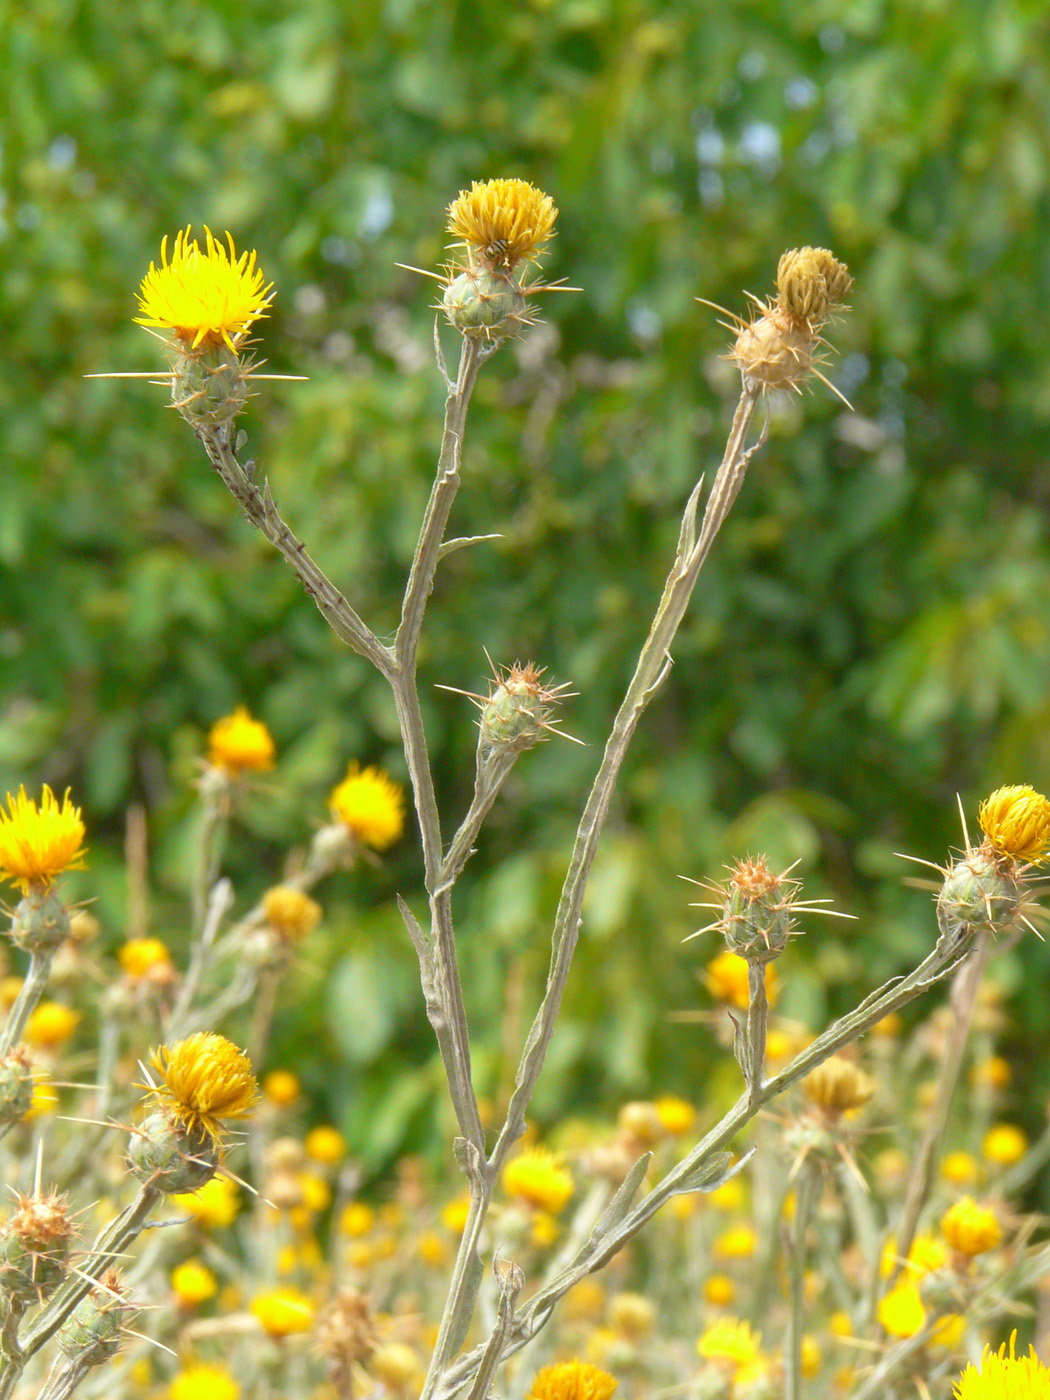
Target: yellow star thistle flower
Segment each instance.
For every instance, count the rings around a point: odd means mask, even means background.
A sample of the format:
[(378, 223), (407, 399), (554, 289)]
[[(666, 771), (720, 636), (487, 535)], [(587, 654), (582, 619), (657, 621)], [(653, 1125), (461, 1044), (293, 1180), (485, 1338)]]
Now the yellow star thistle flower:
[(971, 1364), (963, 1373), (956, 1385), (954, 1392), (955, 1400), (1050, 1400), (1050, 1373), (1031, 1348), (1027, 1357), (1016, 1357), (1014, 1353), (1016, 1337), (1016, 1331), (1010, 1337), (1008, 1356), (1005, 1343), (994, 1353), (986, 1346), (980, 1368)]
[(523, 179), (502, 178), (481, 182), (475, 180), (470, 190), (462, 192), (448, 209), (448, 230), (468, 249), (468, 253), (490, 267), (509, 270), (522, 260), (537, 257), (553, 234), (557, 211), (550, 197)]
[(161, 940), (149, 937), (131, 939), (125, 942), (118, 951), (118, 959), (122, 969), (130, 978), (137, 979), (143, 978), (155, 968), (171, 968), (171, 956), (169, 950)]
[(258, 1295), (251, 1304), (250, 1310), (269, 1336), (277, 1338), (311, 1330), (315, 1319), (314, 1305), (306, 1295), (294, 1288), (283, 1286)]
[(32, 889), (48, 890), (57, 875), (70, 868), (83, 868), (85, 829), (79, 808), (72, 806), (68, 789), (60, 806), (51, 789), (45, 784), (39, 806), (20, 788), (17, 798), (7, 793), (7, 813), (0, 806), (0, 873), (28, 895)]
[(1040, 861), (1050, 847), (1050, 801), (1028, 785), (1012, 785), (998, 788), (979, 806), (978, 821), (995, 851), (1002, 855), (1025, 861)]
[(226, 1368), (208, 1364), (200, 1364), (182, 1368), (172, 1380), (168, 1389), (168, 1400), (239, 1400), (240, 1386)]
[(226, 234), (228, 249), (205, 228), (206, 246), (203, 253), (188, 227), (176, 235), (170, 263), (167, 254), (167, 236), (162, 241), (160, 268), (152, 262), (138, 293), (140, 315), (134, 319), (137, 324), (170, 329), (189, 351), (224, 343), (234, 352), (254, 321), (268, 314), (266, 309), (273, 296), (273, 283), (264, 284), (263, 274), (256, 266), (256, 251), (236, 255), (232, 235)]
[(765, 1369), (765, 1362), (761, 1350), (761, 1333), (753, 1332), (748, 1323), (731, 1317), (724, 1317), (716, 1321), (702, 1334), (697, 1343), (697, 1352), (704, 1359), (718, 1363), (730, 1370), (735, 1381), (746, 1381), (761, 1375)]
[(546, 1367), (537, 1372), (528, 1393), (528, 1400), (609, 1400), (618, 1386), (618, 1381), (608, 1373), (593, 1365), (577, 1360)]
[(193, 1217), (202, 1228), (217, 1227), (226, 1227), (232, 1224), (238, 1213), (240, 1205), (240, 1192), (236, 1184), (223, 1176), (215, 1176), (201, 1186), (197, 1191), (177, 1194), (171, 1200), (180, 1211)]
[(281, 939), (288, 943), (297, 943), (307, 936), (318, 924), (323, 913), (319, 904), (302, 891), (290, 886), (274, 886), (265, 893), (262, 901), (264, 914), (268, 923)]
[(922, 1329), (926, 1321), (926, 1314), (918, 1286), (913, 1283), (902, 1283), (895, 1287), (879, 1301), (877, 1313), (879, 1321), (889, 1335), (902, 1339), (913, 1336)]
[(505, 1165), (501, 1177), (502, 1188), (508, 1195), (516, 1197), (532, 1207), (557, 1215), (564, 1209), (573, 1194), (575, 1187), (571, 1173), (559, 1164), (553, 1153), (541, 1146), (522, 1151)]
[(235, 777), (246, 771), (266, 771), (273, 768), (275, 760), (275, 744), (264, 722), (253, 719), (245, 706), (241, 705), (231, 715), (220, 718), (211, 728), (208, 738), (208, 763)]
[[(739, 954), (724, 950), (708, 963), (703, 974), (703, 980), (713, 996), (742, 1010), (747, 1010), (749, 1006), (748, 962)], [(779, 990), (776, 970), (771, 962), (766, 964), (764, 976), (767, 996), (770, 1006), (775, 1004)]]
[(162, 1046), (150, 1053), (150, 1066), (159, 1072), (161, 1083), (150, 1091), (160, 1105), (189, 1132), (202, 1130), (218, 1143), (222, 1134), (221, 1119), (248, 1117), (258, 1099), (259, 1091), (247, 1056), (223, 1036), (210, 1032), (198, 1032), (171, 1046)]
[(378, 767), (371, 766), (361, 770), (355, 761), (349, 765), (347, 776), (333, 791), (329, 800), (332, 811), (360, 844), (378, 850), (385, 850), (401, 836), (404, 826), (403, 789)]
[(1002, 1231), (995, 1213), (989, 1208), (978, 1206), (972, 1198), (964, 1197), (949, 1209), (941, 1220), (941, 1230), (948, 1244), (958, 1253), (970, 1258), (995, 1248), (1002, 1240)]
[(997, 1123), (990, 1128), (983, 1139), (981, 1151), (985, 1159), (999, 1167), (1010, 1167), (1021, 1161), (1028, 1149), (1028, 1140), (1024, 1131), (1010, 1123)]

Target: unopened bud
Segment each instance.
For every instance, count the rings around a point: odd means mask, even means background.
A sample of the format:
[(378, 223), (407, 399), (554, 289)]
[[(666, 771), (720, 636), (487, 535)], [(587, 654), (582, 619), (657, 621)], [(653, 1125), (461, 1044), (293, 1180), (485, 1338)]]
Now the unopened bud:
[(134, 1307), (126, 1301), (122, 1282), (116, 1271), (109, 1271), (94, 1290), (82, 1299), (60, 1328), (56, 1338), (59, 1348), (72, 1360), (86, 1366), (97, 1366), (115, 1355), (122, 1345), (124, 1323)]
[(22, 898), (15, 910), (10, 933), (11, 940), (19, 947), (30, 954), (55, 952), (70, 934), (70, 917), (66, 905), (54, 890), (35, 890)]
[(796, 927), (791, 908), (799, 887), (798, 882), (773, 874), (762, 855), (753, 860), (745, 859), (737, 862), (726, 885), (722, 927), (728, 948), (751, 962), (765, 962), (781, 955)]
[(997, 860), (992, 852), (983, 848), (968, 854), (948, 872), (937, 899), (938, 924), (943, 934), (951, 936), (961, 929), (971, 936), (977, 933), (1000, 933), (1012, 928), (1023, 901), (1023, 887), (1009, 866)]
[(26, 1301), (38, 1301), (52, 1292), (64, 1280), (73, 1226), (65, 1197), (56, 1193), (45, 1196), (19, 1196), (17, 1209), (0, 1227), (0, 1291), (11, 1298)]
[(737, 365), (746, 381), (763, 389), (794, 389), (803, 382), (814, 365), (815, 335), (808, 323), (799, 319), (779, 305), (774, 303), (755, 320), (741, 329), (728, 358)]
[(480, 703), (480, 746), (483, 754), (496, 749), (517, 753), (533, 747), (553, 732), (550, 721), (554, 713), (553, 702), (558, 699), (563, 686), (545, 688), (542, 683), (543, 670), (530, 663), (523, 667), (516, 663), (497, 678), (489, 697)]
[(213, 1136), (202, 1127), (187, 1128), (162, 1110), (151, 1113), (132, 1133), (128, 1151), (129, 1166), (138, 1179), (166, 1194), (195, 1191), (214, 1175), (220, 1161), (220, 1148)]
[(466, 336), (500, 339), (518, 334), (527, 319), (526, 299), (513, 275), (482, 267), (471, 267), (462, 271), (448, 283), (441, 301), (449, 323)]
[(32, 1104), (34, 1079), (31, 1065), (24, 1050), (17, 1048), (0, 1057), (0, 1126), (6, 1126), (22, 1121)]
[(207, 345), (179, 354), (172, 367), (172, 402), (184, 419), (194, 427), (215, 427), (230, 423), (241, 412), (248, 397), (247, 370), (235, 351), (221, 342), (215, 346)]

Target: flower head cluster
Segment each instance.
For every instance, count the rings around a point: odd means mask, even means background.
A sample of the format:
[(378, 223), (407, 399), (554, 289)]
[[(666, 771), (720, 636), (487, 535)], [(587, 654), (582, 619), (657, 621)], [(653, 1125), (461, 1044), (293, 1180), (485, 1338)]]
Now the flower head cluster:
[(574, 1182), (571, 1174), (547, 1148), (533, 1147), (520, 1153), (505, 1165), (501, 1178), (503, 1189), (511, 1196), (516, 1197), (532, 1207), (557, 1215), (565, 1208), (574, 1191)]
[(474, 181), (469, 191), (462, 191), (448, 210), (448, 231), (466, 248), (472, 265), (478, 264), (494, 270), (511, 271), (520, 261), (537, 257), (553, 235), (557, 211), (550, 197), (526, 181), (514, 178), (500, 178), (482, 182)]
[(378, 767), (370, 766), (362, 770), (355, 761), (349, 765), (347, 776), (333, 791), (329, 800), (334, 815), (361, 845), (377, 850), (385, 850), (401, 836), (404, 826), (404, 809), (402, 788)]
[(7, 795), (7, 812), (0, 808), (0, 874), (27, 894), (34, 890), (47, 890), (52, 885), (54, 878), (68, 868), (83, 868), (83, 841), (85, 830), (80, 810), (71, 803), (68, 789), (60, 805), (51, 789), (45, 785), (39, 805), (20, 788), (18, 796)]
[(954, 1392), (955, 1400), (1050, 1400), (1050, 1372), (1037, 1357), (1033, 1347), (1025, 1357), (1015, 1357), (1016, 1332), (1010, 1338), (1008, 1355), (1005, 1343), (995, 1353), (986, 1347), (980, 1367), (971, 1364), (963, 1373), (956, 1385)]
[(256, 265), (256, 252), (236, 254), (231, 234), (227, 233), (225, 246), (205, 228), (205, 248), (202, 252), (189, 226), (176, 235), (169, 263), (166, 235), (162, 242), (160, 268), (152, 262), (139, 291), (139, 316), (135, 318), (136, 324), (173, 330), (184, 350), (194, 351), (223, 344), (234, 352), (254, 322), (265, 315), (273, 295), (272, 284), (264, 284), (263, 274)]
[(734, 1383), (744, 1384), (765, 1374), (769, 1365), (761, 1350), (761, 1333), (753, 1332), (749, 1323), (725, 1316), (715, 1322), (702, 1334), (697, 1343), (697, 1352), (704, 1359), (712, 1362), (730, 1372)]
[(241, 705), (230, 715), (219, 718), (211, 728), (208, 738), (208, 762), (214, 767), (222, 770), (232, 777), (238, 777), (246, 771), (267, 771), (273, 768), (275, 759), (275, 745), (267, 726), (261, 721), (252, 718), (247, 708)]
[(618, 1381), (608, 1373), (593, 1365), (577, 1360), (573, 1360), (543, 1368), (535, 1375), (528, 1394), (528, 1400), (609, 1400), (618, 1386)]
[(198, 1032), (171, 1046), (162, 1046), (150, 1053), (150, 1065), (160, 1075), (160, 1082), (150, 1090), (160, 1106), (189, 1132), (203, 1131), (215, 1142), (222, 1137), (222, 1120), (247, 1117), (260, 1096), (248, 1057), (223, 1036), (210, 1032)]
[(978, 821), (994, 851), (1001, 856), (1027, 862), (1041, 860), (1050, 846), (1050, 801), (1028, 785), (1012, 785), (998, 788), (979, 806)]

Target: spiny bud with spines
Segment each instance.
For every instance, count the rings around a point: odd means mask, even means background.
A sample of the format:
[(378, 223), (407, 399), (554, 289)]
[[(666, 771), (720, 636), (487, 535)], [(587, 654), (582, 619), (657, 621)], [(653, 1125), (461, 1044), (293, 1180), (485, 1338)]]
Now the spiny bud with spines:
[(480, 764), (500, 754), (512, 759), (518, 754), (537, 745), (551, 734), (565, 734), (552, 723), (557, 703), (568, 697), (567, 683), (548, 686), (542, 682), (546, 671), (530, 662), (523, 666), (517, 660), (511, 667), (494, 669), (487, 696), (456, 690), (453, 692), (466, 695), (480, 712), (478, 753)]
[(131, 1171), (142, 1182), (166, 1194), (195, 1191), (212, 1178), (222, 1159), (221, 1147), (212, 1134), (199, 1124), (185, 1125), (163, 1109), (152, 1113), (132, 1132), (128, 1150), (128, 1160)]
[(230, 423), (242, 410), (249, 396), (248, 385), (252, 363), (250, 357), (242, 360), (236, 351), (220, 343), (216, 346), (201, 346), (197, 350), (178, 354), (172, 366), (172, 405), (192, 427), (219, 427)]
[(54, 953), (69, 935), (71, 925), (68, 907), (53, 889), (32, 891), (21, 899), (15, 910), (10, 935), (16, 946), (31, 954)]
[(824, 344), (819, 333), (827, 318), (841, 305), (853, 282), (847, 268), (826, 249), (805, 247), (788, 251), (779, 259), (776, 298), (765, 302), (751, 298), (758, 312), (747, 322), (728, 311), (736, 337), (728, 358), (740, 368), (745, 383), (755, 390), (786, 389), (798, 390), (811, 373), (827, 383), (819, 368), (818, 347)]
[(726, 886), (722, 925), (727, 948), (753, 962), (766, 962), (782, 954), (795, 928), (792, 912), (793, 902), (800, 887), (799, 882), (775, 875), (770, 870), (763, 855), (753, 859), (740, 860), (733, 868)]
[(0, 1226), (0, 1292), (23, 1302), (40, 1301), (50, 1294), (65, 1278), (67, 1258), (74, 1229), (65, 1196), (53, 1192), (46, 1195), (17, 1196), (18, 1207)]
[(466, 336), (497, 340), (517, 335), (530, 320), (527, 300), (514, 276), (484, 267), (470, 267), (453, 276), (444, 290), (441, 305), (451, 325)]
[(25, 1051), (20, 1047), (0, 1056), (0, 1126), (8, 1126), (22, 1121), (32, 1104), (34, 1080), (32, 1066)]
[(124, 1324), (137, 1309), (126, 1298), (124, 1285), (118, 1272), (110, 1270), (100, 1280), (98, 1286), (82, 1299), (60, 1328), (56, 1340), (63, 1353), (73, 1361), (85, 1366), (97, 1366), (112, 1358), (119, 1350), (123, 1341)]

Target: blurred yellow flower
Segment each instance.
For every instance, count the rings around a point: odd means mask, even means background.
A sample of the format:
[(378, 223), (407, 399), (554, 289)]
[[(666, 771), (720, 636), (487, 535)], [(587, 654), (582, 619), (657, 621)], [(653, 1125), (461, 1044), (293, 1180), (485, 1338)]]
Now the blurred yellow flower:
[(504, 1166), (501, 1178), (503, 1189), (510, 1196), (516, 1197), (532, 1207), (557, 1215), (565, 1208), (575, 1189), (571, 1173), (561, 1165), (550, 1151), (543, 1147), (532, 1147), (520, 1153)]
[(878, 1320), (890, 1336), (907, 1339), (922, 1329), (926, 1320), (926, 1315), (917, 1285), (911, 1282), (898, 1284), (878, 1302)]
[(941, 1163), (940, 1172), (945, 1181), (958, 1186), (974, 1185), (978, 1176), (978, 1162), (969, 1152), (959, 1150), (947, 1153)]
[(207, 1364), (182, 1367), (168, 1387), (168, 1400), (239, 1400), (240, 1388), (233, 1376), (224, 1367)]
[(965, 1370), (956, 1385), (954, 1393), (955, 1400), (1047, 1400), (1050, 1395), (1050, 1372), (1037, 1357), (1033, 1347), (1025, 1357), (1015, 1357), (1016, 1331), (1010, 1337), (1008, 1354), (1004, 1343), (996, 1353), (986, 1346), (979, 1369), (971, 1363)]
[(286, 943), (297, 943), (307, 936), (317, 926), (322, 916), (321, 906), (304, 892), (293, 887), (280, 885), (270, 888), (263, 896), (263, 910), (268, 924)]
[[(741, 1010), (747, 1010), (749, 1006), (748, 963), (745, 958), (725, 949), (706, 965), (703, 979), (710, 993), (717, 999), (725, 1002)], [(771, 1006), (775, 1004), (779, 990), (777, 976), (773, 962), (767, 962), (765, 972), (766, 997)]]
[(201, 250), (189, 227), (176, 234), (170, 264), (167, 253), (167, 235), (162, 241), (160, 268), (152, 262), (139, 290), (139, 316), (134, 319), (136, 324), (172, 330), (187, 350), (226, 344), (233, 351), (255, 321), (268, 314), (266, 309), (273, 296), (272, 283), (265, 285), (262, 272), (257, 268), (255, 251), (237, 256), (231, 234), (225, 235), (228, 249), (205, 228), (205, 252)]
[(314, 1324), (315, 1312), (314, 1306), (308, 1296), (292, 1287), (279, 1287), (257, 1295), (250, 1305), (251, 1312), (271, 1337), (278, 1338), (311, 1330)]
[(35, 1008), (26, 1022), (24, 1038), (27, 1043), (37, 1049), (54, 1050), (64, 1045), (73, 1035), (81, 1019), (80, 1013), (62, 1003), (51, 1001), (42, 1001)]
[(446, 1229), (455, 1234), (462, 1234), (466, 1224), (470, 1207), (470, 1196), (460, 1196), (446, 1203), (441, 1212), (441, 1220)]
[(346, 1142), (342, 1135), (333, 1125), (320, 1125), (310, 1130), (306, 1135), (304, 1144), (307, 1155), (315, 1161), (328, 1165), (334, 1165), (346, 1156)]
[(292, 1072), (284, 1069), (277, 1069), (266, 1075), (262, 1083), (262, 1091), (266, 1099), (277, 1107), (289, 1107), (299, 1099), (301, 1092), (299, 1080)]
[(674, 1136), (680, 1136), (691, 1131), (695, 1123), (697, 1115), (694, 1106), (683, 1099), (672, 1096), (662, 1096), (655, 1101), (655, 1107), (665, 1131)]
[(39, 805), (27, 796), (23, 786), (16, 797), (7, 793), (7, 812), (0, 805), (0, 875), (20, 888), (23, 894), (49, 889), (55, 877), (70, 868), (83, 868), (85, 829), (79, 808), (72, 806), (68, 789), (60, 806), (50, 787), (44, 785)]
[(34, 1121), (43, 1115), (55, 1111), (59, 1104), (59, 1097), (56, 1087), (51, 1083), (45, 1080), (34, 1083), (32, 1101), (23, 1121), (28, 1122)]
[(989, 1129), (982, 1142), (982, 1154), (986, 1160), (998, 1166), (1007, 1167), (1014, 1165), (1024, 1157), (1028, 1147), (1028, 1140), (1022, 1129), (1010, 1124), (1000, 1123)]
[(171, 1046), (163, 1045), (151, 1052), (149, 1064), (160, 1075), (160, 1084), (150, 1092), (160, 1105), (189, 1131), (203, 1130), (215, 1141), (221, 1137), (221, 1119), (248, 1117), (257, 1102), (259, 1091), (247, 1056), (224, 1037), (212, 1032), (198, 1032)]
[(247, 771), (268, 771), (274, 767), (276, 752), (274, 742), (266, 724), (252, 718), (247, 708), (241, 705), (230, 715), (222, 717), (213, 724), (208, 736), (208, 763), (235, 778)]
[(754, 1255), (757, 1243), (756, 1232), (750, 1225), (739, 1225), (723, 1232), (714, 1241), (712, 1247), (712, 1257), (722, 1260), (748, 1258)]
[(351, 1201), (345, 1206), (340, 1217), (340, 1231), (351, 1238), (360, 1238), (369, 1232), (375, 1224), (375, 1213), (372, 1207), (366, 1203), (358, 1201)]
[(209, 1268), (198, 1260), (189, 1260), (176, 1267), (171, 1273), (171, 1285), (179, 1305), (186, 1307), (193, 1307), (215, 1296), (218, 1291), (218, 1284), (215, 1276)]
[(767, 1368), (761, 1349), (761, 1333), (753, 1332), (748, 1322), (725, 1316), (719, 1319), (706, 1329), (697, 1342), (697, 1352), (703, 1359), (715, 1362), (729, 1371), (735, 1383), (744, 1383), (762, 1376)]
[(986, 1207), (978, 1206), (972, 1198), (964, 1197), (953, 1205), (941, 1219), (941, 1229), (947, 1242), (957, 1253), (971, 1258), (995, 1248), (1002, 1240), (1002, 1231), (994, 1211)]
[(173, 1204), (180, 1212), (192, 1216), (201, 1227), (226, 1227), (234, 1222), (240, 1207), (239, 1188), (235, 1183), (222, 1176), (215, 1176), (194, 1193), (180, 1193), (172, 1197)]
[(122, 970), (131, 978), (142, 978), (154, 968), (172, 965), (170, 951), (161, 940), (150, 937), (129, 939), (118, 949), (118, 957)]
[(1039, 861), (1050, 846), (1050, 801), (1027, 784), (1000, 787), (979, 805), (978, 821), (995, 851), (1002, 855), (1026, 861)]
[(737, 1293), (736, 1283), (730, 1277), (720, 1274), (709, 1274), (705, 1280), (703, 1287), (705, 1301), (715, 1306), (728, 1306), (735, 1300)]
[(330, 803), (333, 813), (361, 845), (384, 851), (401, 836), (404, 826), (403, 789), (378, 767), (371, 766), (361, 770), (357, 762), (350, 762), (346, 778), (331, 792)]

